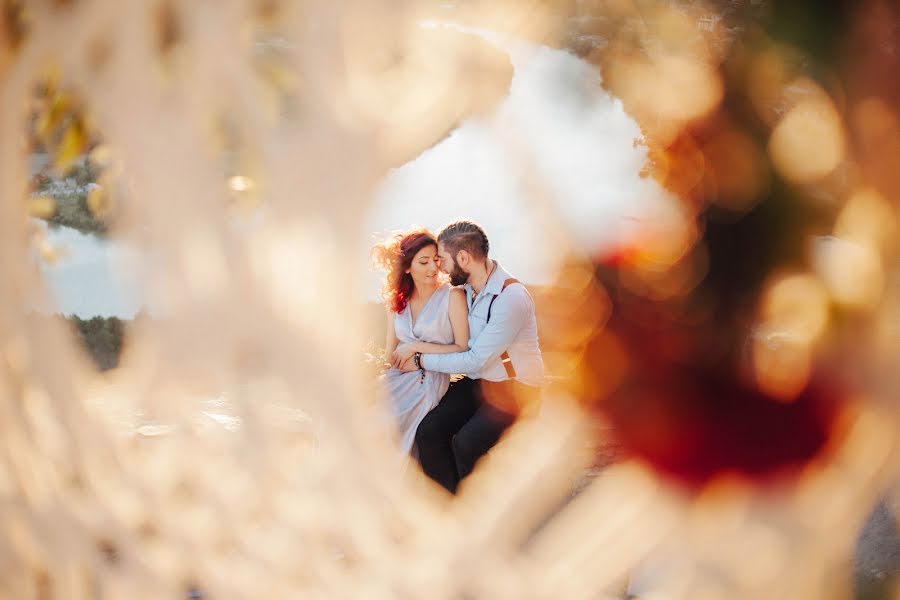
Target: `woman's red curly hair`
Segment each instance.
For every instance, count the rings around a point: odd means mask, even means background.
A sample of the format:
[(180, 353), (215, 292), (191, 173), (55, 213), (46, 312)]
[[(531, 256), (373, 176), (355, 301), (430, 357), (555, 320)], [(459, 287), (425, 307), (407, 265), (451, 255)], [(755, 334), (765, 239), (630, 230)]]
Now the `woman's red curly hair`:
[(410, 267), (415, 256), (421, 249), (432, 245), (437, 247), (437, 239), (426, 229), (415, 229), (410, 231), (395, 233), (386, 240), (374, 246), (372, 252), (375, 263), (388, 271), (382, 290), (382, 295), (387, 306), (394, 312), (400, 314), (408, 304), (414, 288), (414, 283), (411, 275), (406, 272)]

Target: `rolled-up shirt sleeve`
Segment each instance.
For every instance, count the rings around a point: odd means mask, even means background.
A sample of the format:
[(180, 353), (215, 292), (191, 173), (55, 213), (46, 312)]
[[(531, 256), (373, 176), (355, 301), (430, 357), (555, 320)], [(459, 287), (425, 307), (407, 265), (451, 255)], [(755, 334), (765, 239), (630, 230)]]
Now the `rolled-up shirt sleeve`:
[(513, 289), (509, 289), (494, 300), (491, 317), (484, 329), (473, 343), (471, 349), (465, 352), (442, 354), (423, 354), (421, 361), (422, 367), (427, 370), (451, 374), (464, 373), (477, 373), (483, 370), (484, 366), (507, 350), (526, 322), (531, 310), (530, 299), (526, 294), (515, 293)]

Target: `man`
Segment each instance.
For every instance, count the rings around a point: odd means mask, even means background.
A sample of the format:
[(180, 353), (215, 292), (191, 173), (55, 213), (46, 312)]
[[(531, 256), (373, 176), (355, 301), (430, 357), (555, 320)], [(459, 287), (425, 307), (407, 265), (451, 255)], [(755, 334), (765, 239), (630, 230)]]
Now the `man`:
[(452, 384), (440, 403), (421, 422), (416, 433), (419, 460), (425, 473), (454, 494), (459, 482), (473, 470), (477, 460), (495, 445), (505, 430), (515, 422), (523, 407), (537, 402), (543, 378), (543, 362), (538, 342), (534, 305), (529, 292), (496, 262), (488, 257), (489, 241), (480, 226), (468, 221), (459, 221), (446, 226), (438, 235), (440, 266), (449, 276), (453, 285), (464, 285), (469, 312), (469, 351), (449, 354), (418, 354), (403, 367), (407, 370), (421, 369), (453, 374), (467, 374), (464, 378)]

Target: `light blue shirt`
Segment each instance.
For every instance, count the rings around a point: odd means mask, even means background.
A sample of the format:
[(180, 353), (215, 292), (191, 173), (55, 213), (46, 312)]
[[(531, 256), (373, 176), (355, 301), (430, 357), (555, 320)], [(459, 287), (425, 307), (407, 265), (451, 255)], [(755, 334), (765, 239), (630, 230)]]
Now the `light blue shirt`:
[[(538, 340), (534, 303), (527, 289), (522, 284), (511, 284), (503, 291), (503, 282), (512, 277), (495, 261), (496, 267), (478, 296), (473, 300), (473, 291), (470, 283), (464, 286), (467, 300), (470, 335), (468, 351), (448, 354), (423, 354), (421, 361), (423, 369), (452, 374), (463, 373), (472, 378), (493, 381), (502, 381), (509, 379), (500, 357), (504, 351), (508, 351), (518, 381), (530, 385), (542, 385), (544, 378), (544, 368)], [(492, 299), (498, 295), (490, 311), (490, 322), (487, 321), (488, 311)]]

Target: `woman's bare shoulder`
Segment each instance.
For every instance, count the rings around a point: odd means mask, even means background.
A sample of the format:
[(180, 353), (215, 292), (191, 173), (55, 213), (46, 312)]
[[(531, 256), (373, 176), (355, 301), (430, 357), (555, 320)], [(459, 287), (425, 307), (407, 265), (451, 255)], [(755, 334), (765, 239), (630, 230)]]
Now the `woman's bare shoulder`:
[(450, 286), (450, 292), (451, 298), (460, 298), (465, 300), (466, 296), (465, 288), (462, 286)]

